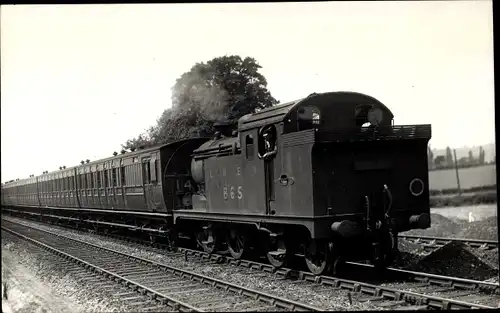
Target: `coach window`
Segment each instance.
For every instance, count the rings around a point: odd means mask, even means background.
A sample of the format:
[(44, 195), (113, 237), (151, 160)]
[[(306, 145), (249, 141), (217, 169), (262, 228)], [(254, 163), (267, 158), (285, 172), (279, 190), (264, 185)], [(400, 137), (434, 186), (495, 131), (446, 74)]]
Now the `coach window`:
[(153, 159), (151, 159), (149, 163), (150, 167), (150, 181), (153, 182), (157, 181), (157, 161), (154, 157)]
[(90, 184), (89, 188), (94, 189), (94, 172), (90, 172), (92, 173), (89, 173), (90, 179)]
[(125, 166), (121, 166), (121, 184), (122, 186), (126, 186), (126, 170)]
[(90, 188), (88, 179), (88, 175), (86, 172), (84, 175), (85, 189), (89, 189)]
[(117, 186), (117, 175), (116, 168), (113, 167), (112, 170), (112, 182), (113, 186)]
[(143, 176), (143, 182), (144, 184), (148, 184), (151, 183), (151, 173), (149, 163), (150, 159), (146, 159), (144, 160), (143, 160), (142, 164), (143, 172), (142, 170)]
[(103, 171), (104, 179), (104, 187), (109, 187), (109, 181), (107, 170), (105, 170)]
[(96, 173), (97, 177), (97, 184), (96, 188), (101, 188), (101, 173), (98, 169)]
[(254, 144), (253, 137), (251, 134), (247, 134), (245, 138), (246, 155), (246, 159), (251, 161), (252, 159), (253, 161), (254, 153)]

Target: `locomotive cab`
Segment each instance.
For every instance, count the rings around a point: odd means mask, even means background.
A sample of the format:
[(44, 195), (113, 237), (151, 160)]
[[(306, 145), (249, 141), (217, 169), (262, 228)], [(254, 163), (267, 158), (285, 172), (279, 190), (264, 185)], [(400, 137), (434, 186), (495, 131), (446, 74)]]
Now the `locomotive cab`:
[[(397, 250), (397, 233), (418, 228), (424, 229), (430, 227), (430, 216), (427, 159), (427, 145), (431, 135), (430, 125), (412, 125), (394, 126), (393, 114), (385, 105), (373, 98), (362, 94), (345, 92), (310, 95), (286, 115), (284, 122), (284, 141), (293, 135), (297, 141), (302, 141), (302, 150), (284, 145), (285, 165), (291, 163), (285, 159), (302, 158), (300, 154), (310, 154), (310, 167), (307, 171), (301, 170), (299, 161), (285, 169), (292, 175), (308, 182), (299, 188), (312, 195), (310, 211), (315, 218), (332, 221), (330, 228), (331, 233), (327, 235), (323, 231), (318, 231), (315, 237), (320, 240), (326, 235), (336, 239), (338, 248), (353, 246), (363, 247), (354, 251), (341, 251), (344, 256), (355, 259), (364, 259), (368, 257), (375, 262), (390, 263)], [(291, 211), (300, 211), (304, 209), (297, 206)], [(290, 198), (290, 205), (294, 206), (297, 202)]]

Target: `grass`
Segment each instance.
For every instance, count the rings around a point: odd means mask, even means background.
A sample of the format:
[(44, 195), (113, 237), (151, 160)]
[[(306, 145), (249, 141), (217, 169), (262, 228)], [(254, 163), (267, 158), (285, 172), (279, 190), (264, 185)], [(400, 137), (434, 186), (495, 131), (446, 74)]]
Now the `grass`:
[(496, 190), (492, 191), (475, 193), (465, 193), (461, 195), (456, 194), (451, 196), (430, 196), (430, 203), (431, 207), (447, 207), (454, 206), (452, 207), (485, 204), (493, 204), (497, 203), (497, 194)]
[[(458, 168), (460, 184), (462, 189), (482, 188), (482, 186), (489, 186), (496, 185), (496, 164), (490, 164), (486, 165), (466, 168)], [(438, 170), (429, 172), (429, 181), (431, 189), (436, 190), (441, 190), (454, 189), (458, 187), (457, 184), (456, 171), (453, 169)]]

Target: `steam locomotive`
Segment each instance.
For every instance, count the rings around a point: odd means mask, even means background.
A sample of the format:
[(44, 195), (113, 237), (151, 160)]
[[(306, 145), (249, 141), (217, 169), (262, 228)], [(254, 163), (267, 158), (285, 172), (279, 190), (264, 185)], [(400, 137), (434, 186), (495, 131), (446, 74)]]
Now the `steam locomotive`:
[(237, 128), (221, 125), (214, 138), (191, 138), (151, 148), (116, 154), (112, 157), (50, 172), (20, 180), (12, 181), (2, 185), (2, 204), (4, 209), (81, 224), (92, 224), (96, 227), (125, 228), (167, 237), (174, 246), (190, 241), (205, 251), (211, 253), (224, 250), (236, 259), (251, 255), (265, 256), (274, 267), (286, 266), (294, 258), (303, 258), (310, 271), (318, 275), (337, 269), (340, 262), (348, 260), (370, 260), (379, 267), (389, 266), (398, 250), (398, 233), (413, 229), (430, 228), (430, 217), (427, 157), (427, 144), (431, 136), (431, 125), (394, 125), (394, 115), (383, 103), (368, 95), (352, 92), (329, 92), (310, 95), (304, 98), (246, 115), (239, 119)]

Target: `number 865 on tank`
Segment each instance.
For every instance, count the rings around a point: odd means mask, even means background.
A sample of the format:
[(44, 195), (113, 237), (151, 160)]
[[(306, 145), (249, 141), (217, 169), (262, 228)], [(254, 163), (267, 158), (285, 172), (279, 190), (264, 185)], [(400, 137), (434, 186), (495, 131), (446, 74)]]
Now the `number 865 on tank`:
[(222, 188), (223, 192), (223, 196), (224, 200), (232, 199), (232, 200), (236, 199), (241, 200), (243, 199), (243, 187), (241, 186), (230, 185), (226, 185)]

